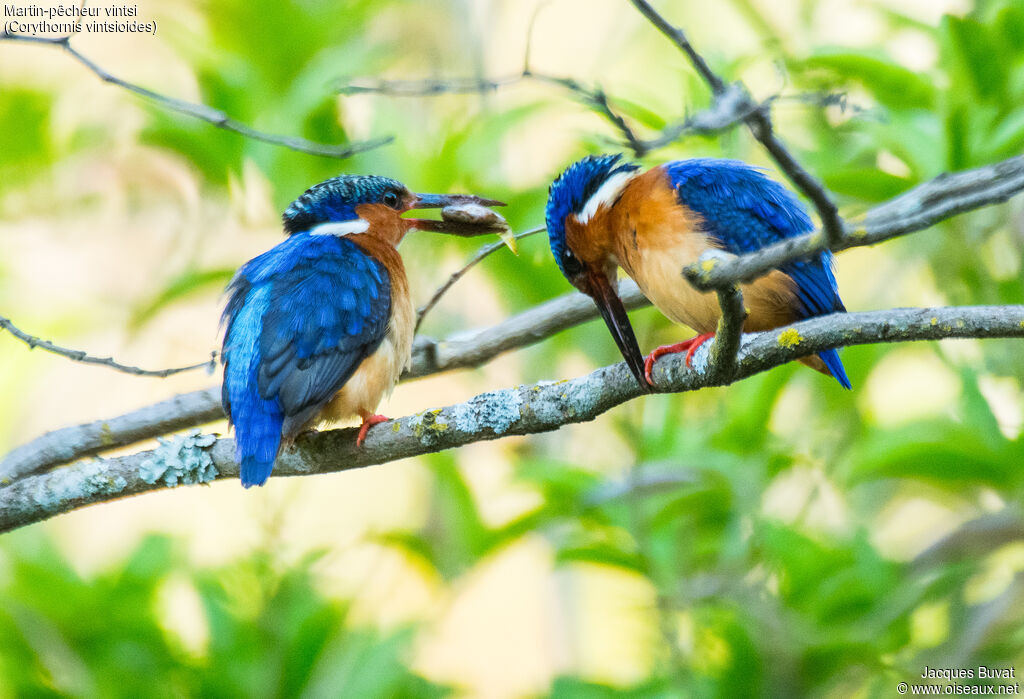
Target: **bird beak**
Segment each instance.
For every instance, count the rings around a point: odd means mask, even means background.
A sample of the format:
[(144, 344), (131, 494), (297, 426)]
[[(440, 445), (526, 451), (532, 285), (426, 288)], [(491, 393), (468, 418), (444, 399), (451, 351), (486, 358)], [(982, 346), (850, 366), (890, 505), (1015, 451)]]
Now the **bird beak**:
[(594, 300), (622, 355), (637, 381), (644, 390), (650, 390), (644, 375), (644, 358), (640, 350), (625, 309), (612, 283), (602, 270), (588, 270), (586, 278), (587, 292)]
[[(507, 226), (496, 223), (502, 218), (491, 212), (489, 217), (485, 214), (477, 223), (462, 216), (460, 220), (405, 219), (410, 226), (419, 230), (444, 233), (466, 237), (470, 237), (507, 230)], [(444, 209), (451, 207), (461, 208), (473, 206), (486, 208), (497, 206), (505, 206), (504, 202), (471, 195), (460, 194), (448, 195), (426, 194), (415, 194), (411, 209), (439, 208)]]

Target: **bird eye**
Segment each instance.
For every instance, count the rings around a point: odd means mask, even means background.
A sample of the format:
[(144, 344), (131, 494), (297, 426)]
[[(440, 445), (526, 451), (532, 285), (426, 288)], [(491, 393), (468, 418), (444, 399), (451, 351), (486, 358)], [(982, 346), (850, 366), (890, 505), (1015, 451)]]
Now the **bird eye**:
[(562, 262), (563, 268), (567, 276), (576, 276), (582, 272), (582, 264), (570, 249), (566, 248), (562, 257)]
[(382, 198), (382, 202), (386, 205), (396, 210), (400, 208), (401, 200), (397, 192), (392, 191), (386, 191)]

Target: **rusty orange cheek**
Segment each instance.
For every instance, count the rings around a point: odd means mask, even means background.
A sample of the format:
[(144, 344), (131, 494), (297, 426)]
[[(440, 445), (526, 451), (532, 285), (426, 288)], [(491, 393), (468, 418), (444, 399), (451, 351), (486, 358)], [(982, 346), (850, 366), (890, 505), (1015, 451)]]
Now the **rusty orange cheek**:
[(401, 218), (399, 212), (385, 205), (373, 203), (375, 204), (361, 204), (355, 207), (357, 215), (368, 222), (369, 226), (367, 232), (372, 235), (397, 246), (411, 226), (413, 222)]
[(602, 266), (607, 254), (607, 247), (600, 233), (599, 227), (592, 221), (587, 227), (582, 224), (572, 214), (567, 217), (565, 224), (565, 231), (566, 243), (580, 261), (589, 266)]
[(355, 211), (357, 215), (370, 223), (371, 227), (378, 226), (385, 226), (394, 225), (394, 222), (398, 220), (400, 216), (399, 212), (385, 205), (376, 203), (364, 203), (355, 207)]

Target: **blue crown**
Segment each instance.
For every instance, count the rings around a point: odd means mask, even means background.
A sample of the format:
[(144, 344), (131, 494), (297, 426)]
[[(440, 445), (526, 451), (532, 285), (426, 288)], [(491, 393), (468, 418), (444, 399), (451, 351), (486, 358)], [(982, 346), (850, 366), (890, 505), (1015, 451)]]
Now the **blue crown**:
[(329, 222), (340, 222), (358, 219), (355, 209), (359, 204), (380, 203), (387, 192), (393, 192), (402, 197), (407, 189), (399, 182), (390, 178), (379, 176), (355, 175), (341, 175), (312, 186), (289, 206), (282, 215), (285, 231), (289, 234), (309, 230), (319, 224)]
[(622, 154), (588, 156), (570, 165), (550, 186), (546, 212), (546, 224), (552, 254), (564, 275), (563, 258), (565, 251), (565, 221), (569, 214), (580, 214), (585, 205), (607, 179), (617, 173), (636, 171), (640, 166), (630, 163), (620, 163)]

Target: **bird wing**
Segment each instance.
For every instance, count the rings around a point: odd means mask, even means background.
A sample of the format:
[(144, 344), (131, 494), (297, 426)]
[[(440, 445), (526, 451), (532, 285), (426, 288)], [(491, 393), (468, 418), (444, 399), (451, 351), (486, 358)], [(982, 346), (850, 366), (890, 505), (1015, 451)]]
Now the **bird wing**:
[[(284, 434), (300, 429), (325, 406), (367, 356), (374, 352), (386, 334), (391, 306), (390, 277), (386, 268), (352, 241), (334, 236), (297, 234), (283, 244), (245, 265), (231, 286), (233, 293), (226, 310), (229, 337), (246, 303), (260, 303), (258, 326), (245, 333), (255, 351), (245, 351), (251, 368), (247, 381), (255, 383), (259, 397), (281, 411)], [(229, 390), (225, 382), (225, 406), (230, 410)]]
[[(706, 233), (733, 254), (749, 253), (774, 243), (811, 231), (813, 225), (805, 209), (793, 193), (769, 178), (759, 169), (739, 161), (716, 159), (693, 159), (666, 164), (666, 171), (681, 203), (698, 213), (703, 219)], [(846, 310), (838, 294), (836, 281), (832, 270), (833, 260), (831, 252), (825, 251), (820, 254), (780, 266), (780, 270), (792, 278), (796, 287), (800, 307), (796, 309), (801, 319)]]

